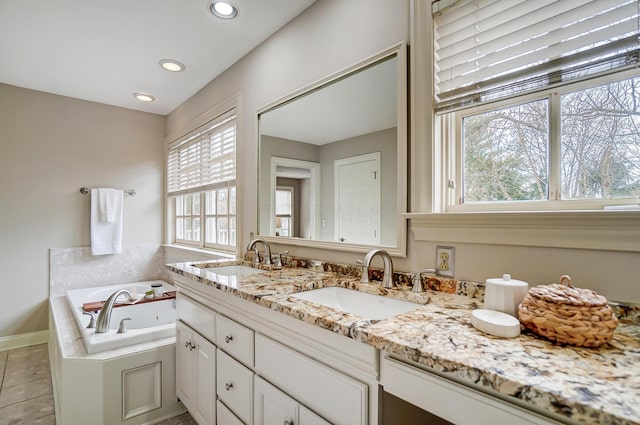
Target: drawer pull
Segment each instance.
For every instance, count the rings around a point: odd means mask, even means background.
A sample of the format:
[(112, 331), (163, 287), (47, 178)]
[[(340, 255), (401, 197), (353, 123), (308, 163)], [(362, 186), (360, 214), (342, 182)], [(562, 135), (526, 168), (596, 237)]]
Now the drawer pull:
[(227, 336), (225, 336), (225, 341), (226, 343), (230, 343), (233, 339), (233, 336), (229, 335)]
[(193, 344), (189, 341), (188, 340), (185, 344), (185, 348), (187, 348), (191, 351), (192, 351), (196, 348), (194, 344)]
[(233, 384), (231, 383), (226, 383), (225, 386), (226, 391), (230, 391), (233, 386)]
[(284, 423), (284, 425), (294, 425), (294, 422), (291, 420), (285, 420)]

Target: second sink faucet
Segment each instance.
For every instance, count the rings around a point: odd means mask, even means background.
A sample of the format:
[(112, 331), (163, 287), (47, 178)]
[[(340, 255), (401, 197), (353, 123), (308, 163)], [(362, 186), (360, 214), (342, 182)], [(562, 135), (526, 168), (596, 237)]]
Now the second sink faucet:
[(263, 263), (265, 265), (272, 265), (271, 256), (271, 251), (270, 246), (266, 240), (262, 239), (254, 239), (247, 245), (247, 252), (254, 250), (254, 256), (253, 260), (256, 264), (260, 262), (260, 256), (256, 244), (261, 242), (264, 246), (264, 250)]
[(382, 249), (376, 248), (368, 252), (365, 257), (363, 263), (362, 275), (360, 282), (363, 283), (370, 283), (368, 272), (368, 269), (374, 256), (379, 255), (383, 258), (383, 279), (381, 285), (384, 288), (393, 288), (393, 265), (391, 257), (388, 252)]

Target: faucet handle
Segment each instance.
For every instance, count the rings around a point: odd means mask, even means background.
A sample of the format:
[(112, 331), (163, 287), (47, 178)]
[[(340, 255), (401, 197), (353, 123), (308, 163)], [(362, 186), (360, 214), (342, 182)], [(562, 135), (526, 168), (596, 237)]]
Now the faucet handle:
[(364, 263), (363, 261), (358, 259), (356, 262), (357, 264), (362, 265), (362, 273), (360, 281), (360, 283), (370, 283), (368, 271), (368, 267), (364, 265)]
[(121, 319), (117, 333), (120, 334), (126, 333), (127, 331), (126, 327), (125, 326), (125, 321), (130, 320), (132, 320), (131, 317), (129, 317)]
[(431, 273), (435, 274), (437, 270), (433, 269), (423, 269), (419, 271), (413, 276), (413, 281), (412, 292), (420, 293), (424, 291), (421, 278), (422, 273)]
[(274, 266), (278, 267), (282, 267), (283, 265), (282, 255), (290, 254), (288, 250), (285, 251), (281, 252), (272, 256), (272, 262)]
[(96, 313), (92, 311), (82, 311), (83, 315), (88, 315), (90, 318), (89, 323), (86, 327), (87, 329), (91, 329), (95, 328), (96, 324)]

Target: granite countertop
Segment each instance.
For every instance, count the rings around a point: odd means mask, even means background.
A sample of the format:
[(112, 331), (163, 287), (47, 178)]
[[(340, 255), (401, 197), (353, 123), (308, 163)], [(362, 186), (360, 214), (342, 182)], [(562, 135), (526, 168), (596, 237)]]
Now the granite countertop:
[[(508, 339), (493, 337), (476, 330), (470, 323), (471, 311), (482, 306), (483, 286), (469, 282), (458, 282), (424, 275), (423, 284), (428, 290), (422, 294), (408, 291), (409, 275), (397, 274), (394, 280), (404, 286), (398, 289), (382, 289), (378, 283), (363, 284), (350, 267), (318, 263), (314, 268), (299, 267), (312, 265), (295, 259), (286, 264), (293, 266), (258, 274), (227, 276), (217, 274), (206, 268), (241, 263), (227, 261), (168, 264), (168, 270), (271, 309), (383, 350), (397, 358), (419, 363), (443, 375), (519, 401), (538, 409), (555, 413), (578, 423), (620, 425), (640, 425), (640, 325), (637, 321), (640, 309), (638, 305), (615, 307), (620, 322), (612, 340), (598, 349), (556, 345), (525, 330), (519, 337)], [(375, 321), (291, 297), (293, 293), (328, 286), (339, 286), (416, 302), (416, 309), (387, 319)], [(381, 271), (372, 269), (372, 279)]]

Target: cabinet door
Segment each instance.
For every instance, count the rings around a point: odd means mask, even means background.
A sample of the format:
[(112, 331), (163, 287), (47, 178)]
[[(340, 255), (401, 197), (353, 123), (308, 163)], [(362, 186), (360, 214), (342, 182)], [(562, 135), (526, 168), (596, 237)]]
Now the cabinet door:
[(193, 399), (195, 391), (195, 379), (196, 375), (195, 370), (196, 365), (194, 361), (195, 340), (194, 338), (195, 332), (178, 320), (176, 323), (176, 394), (189, 410), (195, 407)]
[(320, 417), (303, 406), (299, 406), (299, 425), (332, 425)]
[(195, 337), (196, 344), (195, 357), (196, 371), (195, 382), (195, 396), (194, 394), (195, 407), (191, 414), (196, 419), (199, 424), (203, 425), (207, 424), (214, 425), (216, 416), (216, 393), (215, 388), (216, 378), (215, 374), (216, 362), (216, 347), (200, 335), (196, 334)]
[(254, 385), (254, 425), (298, 425), (297, 415), (298, 409), (298, 403), (256, 375)]

